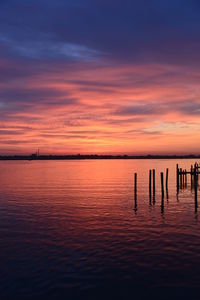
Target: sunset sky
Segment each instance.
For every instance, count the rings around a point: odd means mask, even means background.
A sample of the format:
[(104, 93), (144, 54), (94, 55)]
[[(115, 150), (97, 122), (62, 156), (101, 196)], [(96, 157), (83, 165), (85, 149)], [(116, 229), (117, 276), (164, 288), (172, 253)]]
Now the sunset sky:
[(0, 154), (31, 153), (40, 148), (41, 153), (80, 153), (165, 154), (200, 153), (200, 0), (194, 0), (64, 0), (0, 0)]

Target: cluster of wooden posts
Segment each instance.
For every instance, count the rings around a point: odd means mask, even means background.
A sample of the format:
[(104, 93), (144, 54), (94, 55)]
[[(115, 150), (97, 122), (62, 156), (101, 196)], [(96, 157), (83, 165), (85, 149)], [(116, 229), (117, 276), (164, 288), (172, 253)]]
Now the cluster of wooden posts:
[[(198, 182), (200, 171), (200, 164), (196, 163), (193, 166), (192, 164), (189, 172), (185, 169), (179, 168), (179, 167), (178, 163), (176, 167), (177, 188), (177, 196), (179, 192), (179, 189), (185, 188), (187, 186), (188, 176), (187, 176), (189, 173), (191, 180), (191, 188), (195, 190), (195, 203), (197, 208), (197, 192)], [(169, 170), (167, 167), (166, 171), (165, 184), (164, 183), (164, 172), (161, 172), (160, 175), (161, 185), (161, 189), (162, 205), (164, 205), (164, 200), (165, 190), (166, 192), (166, 196), (168, 200), (168, 184)], [(153, 202), (155, 202), (155, 169), (151, 170), (149, 170), (149, 199), (151, 203), (153, 197)], [(137, 173), (134, 173), (134, 190), (135, 206), (135, 210), (137, 207)], [(163, 188), (165, 187), (166, 189)]]
[[(151, 170), (149, 170), (149, 201), (151, 205), (152, 200), (153, 198), (153, 205), (155, 202), (155, 193), (156, 189), (155, 180), (155, 169)], [(162, 172), (160, 173), (161, 185), (161, 197), (162, 195), (161, 202), (161, 211), (164, 212), (164, 194), (165, 196), (164, 189), (164, 173)], [(135, 206), (134, 208), (136, 212), (137, 210), (137, 173), (134, 173), (134, 194)], [(168, 201), (168, 184), (169, 170), (167, 167), (166, 172), (166, 181), (165, 179), (166, 195)]]
[(198, 185), (200, 170), (199, 172), (200, 166), (200, 164), (196, 163), (193, 165), (191, 165), (190, 171), (188, 171), (185, 169), (179, 168), (178, 163), (176, 168), (177, 186), (177, 196), (179, 193), (179, 189), (183, 189), (187, 187), (187, 182), (188, 180), (187, 175), (191, 176), (190, 177), (191, 187), (191, 189), (194, 189), (195, 210), (196, 214), (197, 212), (198, 206), (197, 195), (198, 189)]
[[(149, 196), (151, 200), (153, 194), (153, 198), (155, 198), (155, 169), (151, 170), (149, 170)], [(160, 173), (161, 185), (161, 194), (164, 199), (164, 173), (162, 172)], [(137, 173), (134, 173), (134, 189), (135, 199), (137, 199)], [(169, 170), (167, 167), (166, 172), (166, 180), (165, 182), (166, 192), (168, 195), (168, 184)]]
[(193, 164), (195, 165), (191, 165), (190, 171), (188, 171), (185, 169), (179, 168), (179, 167), (178, 163), (176, 169), (177, 187), (177, 193), (181, 187), (181, 189), (184, 188), (186, 185), (187, 187), (187, 176), (189, 173), (191, 180), (191, 188), (195, 188), (196, 191), (198, 186), (198, 181), (200, 172), (199, 169), (200, 169), (200, 165), (197, 163)]

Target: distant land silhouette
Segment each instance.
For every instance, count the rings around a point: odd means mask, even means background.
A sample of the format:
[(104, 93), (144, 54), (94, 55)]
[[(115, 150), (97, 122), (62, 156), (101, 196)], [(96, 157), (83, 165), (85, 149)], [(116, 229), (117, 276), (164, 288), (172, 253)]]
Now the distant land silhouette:
[(92, 159), (90, 160), (97, 159), (196, 159), (200, 158), (200, 154), (196, 155), (192, 154), (188, 155), (99, 155), (95, 154), (87, 155), (78, 154), (72, 155), (44, 155), (32, 154), (30, 155), (0, 155), (0, 160), (79, 160)]

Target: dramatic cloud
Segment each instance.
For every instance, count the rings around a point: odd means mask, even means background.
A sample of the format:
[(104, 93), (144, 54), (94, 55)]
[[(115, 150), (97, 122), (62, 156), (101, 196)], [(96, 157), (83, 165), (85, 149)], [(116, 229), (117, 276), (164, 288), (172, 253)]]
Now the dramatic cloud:
[(154, 153), (165, 152), (174, 153), (199, 151), (200, 109), (200, 64), (200, 37), (199, 1), (189, 0), (171, 0), (167, 1), (153, 0), (117, 0), (111, 0), (1, 0), (0, 5), (0, 153), (31, 152), (39, 147), (44, 152), (74, 153), (78, 152), (91, 153)]

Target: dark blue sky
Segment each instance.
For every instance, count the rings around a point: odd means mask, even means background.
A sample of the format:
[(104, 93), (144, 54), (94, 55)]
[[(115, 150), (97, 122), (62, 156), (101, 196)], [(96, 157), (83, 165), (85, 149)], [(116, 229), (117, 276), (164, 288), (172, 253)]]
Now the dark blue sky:
[(64, 50), (60, 52), (56, 49), (68, 43), (83, 47), (82, 52), (86, 55), (87, 47), (88, 49), (88, 55), (91, 56), (99, 54), (118, 62), (131, 61), (160, 62), (188, 64), (198, 62), (200, 50), (200, 2), (192, 0), (176, 0), (160, 1), (156, 0), (152, 1), (148, 0), (132, 1), (87, 0), (81, 1), (53, 0), (23, 0), (1, 0), (0, 5), (0, 40), (2, 44), (1, 51), (1, 55), (8, 55), (14, 58), (25, 59), (29, 58), (38, 59), (63, 59), (70, 60), (74, 58), (70, 56), (66, 57)]

